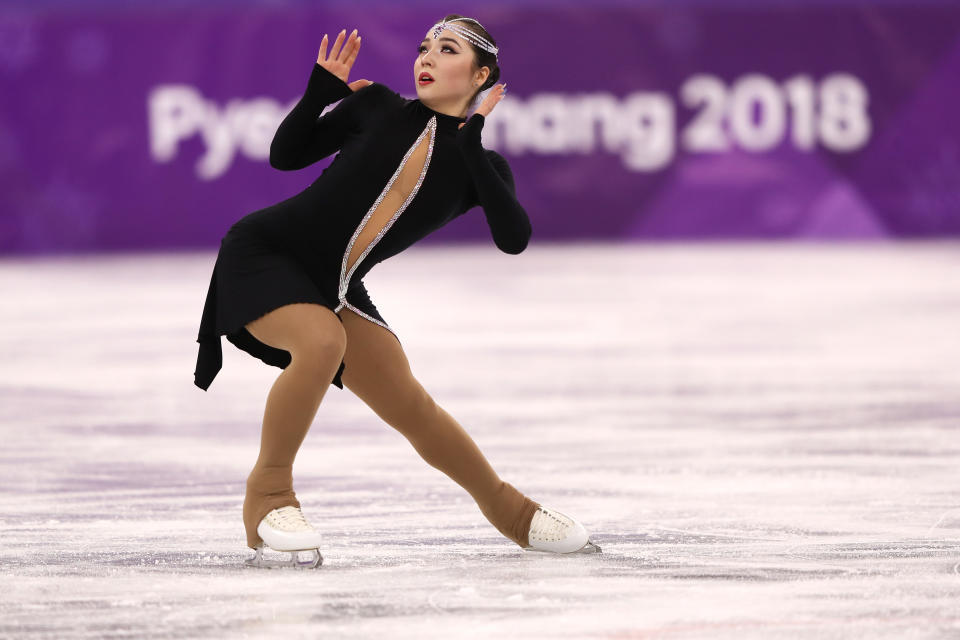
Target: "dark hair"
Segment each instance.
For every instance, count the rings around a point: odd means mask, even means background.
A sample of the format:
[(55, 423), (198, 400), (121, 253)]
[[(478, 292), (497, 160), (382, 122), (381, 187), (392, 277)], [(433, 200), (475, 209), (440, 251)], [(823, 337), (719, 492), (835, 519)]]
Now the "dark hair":
[[(483, 49), (476, 45), (467, 38), (462, 38), (469, 43), (475, 54), (476, 59), (474, 71), (486, 65), (490, 70), (486, 80), (471, 97), (470, 104), (473, 104), (480, 93), (496, 84), (500, 76), (500, 70), (496, 56), (492, 53)], [(482, 37), (496, 46), (494, 38), (477, 22), (472, 19), (465, 20), (456, 20), (457, 24)], [(453, 21), (459, 18), (467, 18), (459, 14), (448, 14), (442, 21)]]

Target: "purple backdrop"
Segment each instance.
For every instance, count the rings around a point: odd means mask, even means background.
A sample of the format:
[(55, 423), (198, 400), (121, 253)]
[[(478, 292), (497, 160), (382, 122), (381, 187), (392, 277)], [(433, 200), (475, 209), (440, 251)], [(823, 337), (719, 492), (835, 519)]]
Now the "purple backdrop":
[[(486, 8), (475, 14), (497, 38), (508, 94), (488, 119), (483, 142), (509, 159), (534, 228), (534, 241), (580, 238), (719, 238), (939, 236), (960, 234), (960, 9), (928, 7), (688, 8), (607, 8)], [(369, 78), (415, 98), (413, 67), (418, 42), (444, 11), (391, 5), (348, 8), (200, 8), (175, 12), (110, 10), (40, 14), (8, 7), (0, 10), (0, 253), (17, 253), (215, 246), (231, 223), (247, 213), (290, 196), (309, 184), (330, 159), (296, 172), (276, 172), (267, 162), (269, 143), (279, 121), (302, 93), (323, 34), (358, 27), (364, 42), (350, 79)], [(481, 212), (477, 208), (424, 240), (490, 239)]]

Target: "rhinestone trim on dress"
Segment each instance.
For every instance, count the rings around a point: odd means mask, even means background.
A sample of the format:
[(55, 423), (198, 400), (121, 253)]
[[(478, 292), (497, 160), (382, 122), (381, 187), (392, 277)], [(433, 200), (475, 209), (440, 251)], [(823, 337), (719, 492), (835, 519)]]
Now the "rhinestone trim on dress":
[[(396, 336), (395, 332), (386, 324), (372, 317), (349, 303), (346, 299), (350, 278), (365, 257), (383, 236), (412, 200), (418, 191), (424, 178), (431, 159), (437, 127), (437, 118), (434, 114), (416, 140), (407, 151), (394, 173), (361, 221), (348, 243), (342, 261), (338, 295), (340, 304), (334, 309), (335, 313), (345, 306), (365, 318), (387, 329)], [(350, 253), (356, 240), (369, 219), (385, 197), (403, 169), (410, 156), (428, 134), (430, 136), (425, 160), (417, 181), (411, 192), (402, 204), (364, 249), (347, 272), (347, 265)]]

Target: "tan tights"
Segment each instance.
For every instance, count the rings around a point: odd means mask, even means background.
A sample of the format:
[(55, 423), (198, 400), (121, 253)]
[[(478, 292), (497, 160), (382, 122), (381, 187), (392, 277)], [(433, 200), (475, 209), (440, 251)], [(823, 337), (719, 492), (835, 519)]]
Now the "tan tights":
[(248, 546), (254, 549), (261, 541), (255, 527), (270, 510), (287, 505), (300, 506), (293, 490), (292, 463), (342, 358), (345, 366), (342, 376), (343, 383), (391, 426), (404, 435), (425, 461), (454, 480), (474, 498), (482, 513), (500, 533), (522, 547), (528, 546), (529, 525), (539, 504), (523, 494), (511, 484), (500, 479), (466, 430), (448, 413), (435, 402), (415, 378), (398, 340), (386, 329), (346, 309), (341, 310), (339, 321), (332, 311), (318, 304), (298, 303), (281, 307), (248, 324), (247, 328), (259, 341), (291, 351), (292, 361), (278, 377), (268, 395), (263, 422), (259, 457), (247, 480), (243, 514)]

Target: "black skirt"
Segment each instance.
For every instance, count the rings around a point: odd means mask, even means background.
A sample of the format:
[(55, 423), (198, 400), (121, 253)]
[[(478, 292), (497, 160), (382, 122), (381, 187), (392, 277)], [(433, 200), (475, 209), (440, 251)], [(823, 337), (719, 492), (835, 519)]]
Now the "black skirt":
[[(293, 356), (288, 351), (270, 346), (258, 340), (245, 328), (246, 324), (283, 305), (294, 303), (313, 303), (322, 305), (334, 311), (339, 304), (337, 296), (338, 274), (332, 272), (324, 274), (310, 274), (294, 257), (270, 240), (269, 235), (257, 230), (254, 224), (242, 224), (243, 220), (232, 226), (222, 240), (212, 274), (202, 315), (197, 341), (200, 345), (193, 383), (206, 391), (222, 366), (221, 336), (225, 335), (229, 342), (267, 364), (284, 369), (291, 361)], [(371, 300), (361, 280), (350, 282), (346, 297), (349, 302), (367, 314), (386, 324)], [(343, 359), (331, 383), (343, 390), (341, 377), (346, 365)]]

